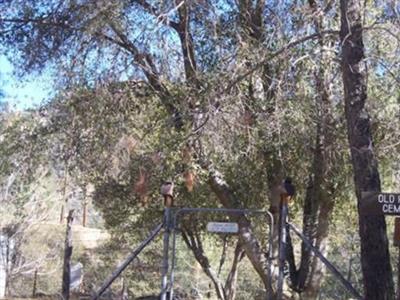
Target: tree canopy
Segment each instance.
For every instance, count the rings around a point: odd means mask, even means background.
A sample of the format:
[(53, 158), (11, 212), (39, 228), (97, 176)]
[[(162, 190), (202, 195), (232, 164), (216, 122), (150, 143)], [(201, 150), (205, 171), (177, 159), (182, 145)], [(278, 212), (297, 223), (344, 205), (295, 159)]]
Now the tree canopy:
[[(291, 176), (297, 189), (296, 201), (291, 206), (292, 219), (303, 223), (303, 233), (324, 253), (328, 255), (329, 233), (342, 223), (357, 226), (356, 216), (362, 192), (399, 187), (399, 166), (396, 159), (399, 152), (399, 40), (399, 4), (395, 1), (377, 1), (373, 3), (356, 1), (306, 1), (224, 0), (180, 1), (110, 0), (28, 1), (8, 0), (0, 2), (0, 50), (16, 65), (20, 77), (41, 71), (53, 74), (57, 96), (26, 117), (3, 114), (2, 139), (7, 142), (2, 147), (2, 184), (15, 175), (27, 188), (37, 180), (38, 170), (45, 168), (53, 179), (60, 183), (59, 204), (70, 207), (72, 198), (86, 203), (89, 193), (104, 219), (106, 228), (123, 244), (136, 239), (134, 228), (152, 228), (161, 219), (159, 189), (164, 180), (176, 181), (177, 206), (269, 209), (278, 220), (279, 198), (277, 187), (285, 177)], [(390, 300), (394, 293), (384, 217), (367, 221), (360, 216), (361, 260), (363, 276), (358, 282), (373, 300), (374, 291)], [(289, 286), (291, 290), (315, 300), (323, 283), (324, 268), (306, 245), (289, 255)], [(234, 277), (241, 255), (246, 256), (265, 288), (269, 288), (265, 264), (264, 243), (257, 234), (261, 224), (244, 218), (239, 222), (242, 227), (233, 256), (230, 278)], [(203, 230), (187, 222), (182, 229), (182, 237), (216, 290), (217, 298), (235, 299), (234, 279), (222, 285), (217, 275), (211, 271), (200, 242)], [(374, 286), (377, 271), (377, 267), (388, 284), (383, 287)], [(372, 249), (378, 242), (385, 250), (380, 258)], [(18, 207), (22, 191), (18, 190), (11, 204)], [(386, 263), (386, 268), (372, 264), (373, 260)], [(366, 233), (362, 224), (371, 224)], [(76, 196), (69, 196), (68, 190), (73, 190)]]

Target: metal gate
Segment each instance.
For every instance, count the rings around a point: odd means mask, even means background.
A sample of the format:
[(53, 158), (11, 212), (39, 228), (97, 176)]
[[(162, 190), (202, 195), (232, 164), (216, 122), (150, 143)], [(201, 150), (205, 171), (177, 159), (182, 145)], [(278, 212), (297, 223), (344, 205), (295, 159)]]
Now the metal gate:
[[(177, 236), (180, 230), (180, 223), (185, 216), (191, 215), (202, 216), (216, 214), (221, 215), (223, 220), (227, 220), (230, 222), (219, 222), (222, 218), (208, 219), (207, 228), (209, 232), (238, 234), (240, 229), (238, 219), (242, 217), (249, 218), (253, 216), (263, 217), (266, 220), (262, 222), (267, 225), (268, 229), (265, 233), (267, 270), (269, 282), (269, 286), (272, 287), (272, 272), (271, 267), (273, 248), (272, 238), (273, 232), (273, 226), (274, 222), (272, 214), (268, 211), (245, 209), (208, 208), (182, 208), (172, 209), (166, 208), (164, 219), (166, 225), (166, 229), (164, 233), (164, 252), (163, 271), (161, 299), (164, 300), (168, 299), (172, 300), (174, 295), (175, 269), (177, 262), (176, 251), (176, 246)], [(267, 289), (267, 298), (271, 300), (272, 294), (272, 288)], [(170, 245), (170, 235), (172, 235), (172, 245)], [(169, 266), (169, 261), (171, 262)]]
[[(274, 221), (272, 214), (268, 211), (245, 209), (203, 208), (174, 208), (166, 207), (164, 210), (164, 218), (163, 223), (159, 224), (151, 233), (148, 238), (141, 243), (112, 274), (92, 297), (93, 300), (99, 299), (104, 292), (111, 284), (123, 271), (157, 235), (164, 227), (163, 248), (162, 279), (160, 300), (170, 300), (174, 299), (175, 268), (177, 264), (176, 257), (176, 242), (179, 229), (179, 224), (184, 216), (192, 214), (203, 215), (217, 213), (224, 215), (229, 221), (225, 227), (219, 224), (223, 222), (215, 222), (216, 232), (223, 232), (223, 227), (231, 233), (237, 233), (240, 229), (238, 220), (244, 217), (248, 218), (256, 215), (265, 217), (268, 228), (268, 233), (265, 233), (267, 244), (266, 255), (268, 278), (267, 299), (270, 300), (274, 297), (277, 299), (282, 299), (282, 290), (284, 278), (283, 271), (286, 258), (285, 255), (286, 250), (287, 234), (291, 231), (298, 235), (303, 242), (308, 246), (327, 268), (352, 295), (355, 299), (362, 299), (362, 297), (358, 292), (351, 284), (320, 252), (301, 232), (300, 230), (291, 223), (287, 221), (288, 210), (287, 201), (283, 201), (280, 208), (279, 233), (279, 244), (278, 248), (279, 252), (278, 258), (279, 272), (277, 283), (276, 295), (273, 294), (272, 287), (272, 266)], [(172, 246), (169, 240), (172, 233)], [(234, 230), (235, 226), (237, 227), (237, 231)]]

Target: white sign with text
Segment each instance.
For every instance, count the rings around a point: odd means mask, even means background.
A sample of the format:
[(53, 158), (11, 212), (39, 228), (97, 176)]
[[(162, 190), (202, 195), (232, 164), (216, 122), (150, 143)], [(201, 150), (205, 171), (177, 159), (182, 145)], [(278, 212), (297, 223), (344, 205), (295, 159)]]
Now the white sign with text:
[(238, 233), (239, 229), (238, 225), (237, 223), (229, 222), (209, 222), (207, 225), (207, 229), (209, 232), (226, 233)]

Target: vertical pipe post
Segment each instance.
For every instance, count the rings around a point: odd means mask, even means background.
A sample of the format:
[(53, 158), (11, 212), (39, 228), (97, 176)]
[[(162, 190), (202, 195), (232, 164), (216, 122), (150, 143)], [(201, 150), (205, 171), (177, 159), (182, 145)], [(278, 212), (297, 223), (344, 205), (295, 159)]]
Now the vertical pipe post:
[(164, 230), (163, 249), (164, 247), (163, 254), (163, 260), (161, 274), (161, 291), (160, 300), (167, 300), (168, 284), (168, 272), (169, 268), (168, 264), (169, 244), (169, 238), (171, 223), (171, 209), (174, 205), (174, 183), (170, 180), (166, 180), (161, 186), (161, 194), (164, 198)]
[(267, 267), (267, 271), (269, 283), (269, 290), (267, 290), (267, 300), (272, 300), (272, 290), (273, 292), (272, 283), (273, 285), (272, 278), (272, 269), (271, 271), (272, 265), (272, 256), (273, 258), (272, 249), (272, 242), (274, 226), (274, 222), (273, 215), (269, 212), (267, 212), (266, 217), (267, 215), (270, 223), (268, 237), (268, 248)]
[(165, 206), (164, 211), (164, 226), (163, 247), (163, 252), (162, 273), (161, 294), (160, 300), (167, 300), (168, 280), (168, 274), (169, 266), (168, 262), (169, 258), (169, 245), (170, 223), (170, 207)]
[(163, 247), (163, 251), (162, 274), (161, 290), (160, 299), (163, 300), (167, 300), (168, 284), (169, 259), (169, 241), (171, 217), (171, 212), (170, 208), (174, 206), (174, 199), (173, 194), (174, 184), (172, 180), (167, 180), (162, 184), (161, 189), (161, 193), (164, 198), (164, 228)]
[(398, 258), (397, 268), (398, 278), (396, 294), (396, 300), (400, 300), (400, 217), (396, 217), (395, 220), (395, 224), (393, 241), (393, 245), (397, 247), (399, 249)]
[(398, 276), (397, 288), (396, 295), (396, 300), (400, 300), (400, 247), (397, 248), (399, 249), (398, 256), (397, 268)]
[(171, 263), (170, 282), (170, 291), (169, 300), (173, 300), (174, 290), (174, 283), (175, 277), (174, 279), (175, 274), (174, 273), (176, 261), (176, 235), (177, 217), (180, 211), (176, 212), (175, 211), (172, 222), (172, 248), (171, 253), (172, 251)]
[(278, 300), (282, 300), (283, 290), (284, 272), (284, 268), (286, 256), (286, 244), (287, 240), (286, 231), (286, 227), (288, 211), (288, 203), (289, 197), (286, 193), (281, 195), (280, 205), (279, 224), (279, 273), (278, 277), (277, 298)]
[(67, 219), (67, 225), (65, 242), (64, 257), (63, 269), (62, 286), (62, 295), (64, 300), (68, 300), (70, 296), (70, 280), (71, 264), (71, 260), (73, 248), (72, 241), (72, 225), (74, 217), (73, 214), (74, 214), (74, 210), (70, 210)]

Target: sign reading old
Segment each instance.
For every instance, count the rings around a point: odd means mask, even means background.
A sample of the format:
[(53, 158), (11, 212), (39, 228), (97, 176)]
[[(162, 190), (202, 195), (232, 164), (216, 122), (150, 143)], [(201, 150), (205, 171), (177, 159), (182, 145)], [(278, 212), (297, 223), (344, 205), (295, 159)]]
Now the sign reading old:
[(239, 230), (238, 224), (237, 223), (229, 222), (209, 222), (207, 225), (207, 229), (209, 232), (226, 233), (237, 233)]
[(363, 198), (361, 204), (361, 209), (364, 214), (375, 215), (383, 214), (386, 215), (400, 215), (400, 193), (363, 193)]

